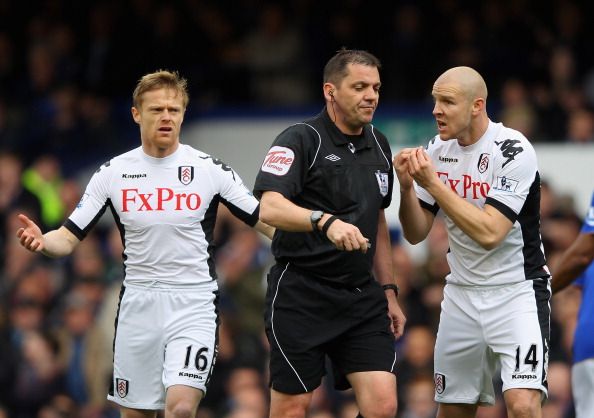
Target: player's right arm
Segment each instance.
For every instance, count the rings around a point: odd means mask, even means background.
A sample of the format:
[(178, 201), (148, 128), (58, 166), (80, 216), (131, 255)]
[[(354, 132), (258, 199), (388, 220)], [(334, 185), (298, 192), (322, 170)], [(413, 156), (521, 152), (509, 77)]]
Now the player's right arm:
[(28, 250), (34, 252), (40, 252), (49, 257), (61, 257), (71, 254), (74, 249), (80, 242), (76, 236), (63, 226), (58, 229), (50, 231), (43, 235), (37, 224), (23, 214), (19, 214), (18, 217), (23, 226), (17, 230), (17, 236), (22, 246)]
[(412, 244), (416, 244), (424, 240), (427, 236), (433, 224), (434, 216), (432, 212), (423, 208), (421, 205), (414, 189), (413, 179), (409, 172), (409, 167), (408, 165), (410, 153), (415, 149), (409, 148), (405, 148), (395, 155), (393, 162), (400, 185), (400, 195), (399, 218), (404, 237)]

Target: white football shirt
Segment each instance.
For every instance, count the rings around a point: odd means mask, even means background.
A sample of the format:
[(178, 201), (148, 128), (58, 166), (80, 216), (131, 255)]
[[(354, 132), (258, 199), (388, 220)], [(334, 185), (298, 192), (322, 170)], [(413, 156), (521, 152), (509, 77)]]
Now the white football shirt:
[[(446, 216), (450, 248), (447, 257), (451, 272), (445, 279), (450, 283), (465, 285), (500, 285), (548, 276), (540, 233), (540, 180), (534, 148), (520, 132), (490, 121), (487, 131), (475, 144), (463, 147), (455, 140), (443, 141), (438, 135), (428, 144), (427, 151), (432, 160), (439, 178), (462, 198), (481, 209), (486, 204), (492, 205), (513, 222), (513, 227), (500, 245), (492, 250), (484, 249), (460, 229)], [(434, 198), (424, 189), (415, 183), (416, 194), (424, 207), (436, 214), (439, 209)]]
[(259, 202), (245, 186), (239, 176), (229, 167), (218, 160), (187, 145), (181, 144), (172, 155), (162, 158), (150, 157), (139, 147), (114, 158), (100, 167), (92, 177), (79, 204), (64, 225), (79, 238), (83, 239), (108, 206), (111, 210), (122, 235), (124, 246), (125, 283), (143, 286), (159, 286), (169, 288), (185, 287), (216, 279), (213, 255), (213, 235), (218, 203), (223, 202), (233, 214), (252, 226), (257, 222)]

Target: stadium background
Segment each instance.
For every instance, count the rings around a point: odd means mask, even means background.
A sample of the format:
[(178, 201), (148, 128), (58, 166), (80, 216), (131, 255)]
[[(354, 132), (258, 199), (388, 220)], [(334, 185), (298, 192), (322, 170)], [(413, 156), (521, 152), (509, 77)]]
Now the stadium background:
[[(2, 222), (0, 266), (0, 417), (109, 417), (118, 415), (104, 399), (109, 373), (115, 296), (122, 280), (118, 236), (107, 219), (67, 260), (49, 260), (26, 253), (15, 244), (15, 212), (30, 210), (48, 228), (58, 226), (75, 203), (92, 171), (111, 156), (138, 145), (138, 132), (130, 117), (131, 92), (140, 75), (161, 68), (176, 69), (189, 80), (191, 97), (181, 141), (191, 143), (231, 164), (250, 184), (268, 145), (284, 126), (318, 112), (322, 108), (321, 72), (326, 59), (341, 46), (370, 50), (383, 61), (381, 100), (375, 123), (388, 134), (394, 149), (404, 145), (424, 143), (434, 132), (429, 91), (436, 76), (452, 65), (472, 65), (484, 75), (490, 90), (488, 109), (492, 118), (523, 131), (536, 147), (543, 174), (543, 236), (550, 265), (575, 236), (590, 199), (594, 158), (594, 66), (592, 17), (594, 5), (581, 1), (462, 1), (402, 2), (293, 0), (283, 2), (239, 1), (27, 1), (0, 0), (0, 218)], [(216, 377), (199, 417), (262, 417), (266, 415), (266, 347), (261, 334), (263, 275), (271, 261), (266, 243), (222, 214), (217, 265), (223, 290), (221, 352)], [(431, 383), (432, 346), (446, 266), (443, 256), (448, 245), (440, 222), (425, 245), (412, 247), (400, 240), (397, 222), (392, 222), (393, 256), (409, 323), (405, 337), (399, 341), (400, 417), (432, 416)], [(545, 410), (546, 417), (572, 417), (569, 380), (571, 333), (579, 298), (569, 290), (554, 299), (550, 381), (552, 397)], [(316, 394), (312, 418), (353, 417), (351, 394), (335, 394), (324, 385)], [(481, 417), (503, 417), (500, 403), (496, 408), (481, 408)]]

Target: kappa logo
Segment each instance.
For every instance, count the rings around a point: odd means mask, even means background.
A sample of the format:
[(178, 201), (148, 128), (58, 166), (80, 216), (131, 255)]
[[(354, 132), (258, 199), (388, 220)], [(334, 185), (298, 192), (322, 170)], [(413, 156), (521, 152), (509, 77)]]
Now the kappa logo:
[(294, 161), (294, 152), (290, 148), (278, 146), (272, 146), (267, 154), (261, 167), (261, 171), (271, 173), (280, 176), (286, 175)]
[(507, 160), (502, 164), (502, 168), (515, 159), (515, 156), (523, 152), (523, 147), (519, 146), (520, 140), (515, 140), (508, 139), (501, 141), (495, 141), (495, 144), (499, 146), (502, 152), (502, 156)]
[(120, 378), (116, 378), (116, 384), (117, 392), (120, 398), (125, 398), (127, 395), (129, 391), (129, 381), (125, 379)]
[(446, 386), (446, 376), (440, 373), (435, 373), (434, 376), (435, 390), (438, 394), (442, 394), (445, 390)]
[(147, 178), (147, 174), (146, 173), (132, 174), (123, 173), (122, 176), (122, 178), (127, 179), (134, 179), (143, 178)]
[(330, 154), (325, 157), (325, 159), (327, 159), (333, 162), (340, 160), (340, 157), (339, 157), (334, 154)]
[(192, 166), (181, 166), (179, 167), (178, 168), (178, 178), (183, 185), (188, 185), (193, 181), (194, 177), (194, 167)]
[(439, 155), (441, 156), (438, 157), (439, 161), (446, 163), (456, 163), (459, 161), (458, 158), (443, 156)]

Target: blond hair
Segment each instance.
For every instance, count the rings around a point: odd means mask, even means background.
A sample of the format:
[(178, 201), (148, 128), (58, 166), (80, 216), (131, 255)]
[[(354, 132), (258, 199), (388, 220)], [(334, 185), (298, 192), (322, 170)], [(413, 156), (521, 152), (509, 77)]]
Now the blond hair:
[(133, 107), (140, 108), (142, 101), (142, 97), (146, 92), (162, 88), (167, 88), (175, 90), (182, 95), (184, 109), (186, 108), (189, 102), (189, 97), (187, 84), (187, 80), (179, 75), (178, 71), (158, 70), (158, 71), (144, 75), (138, 82), (133, 93)]

